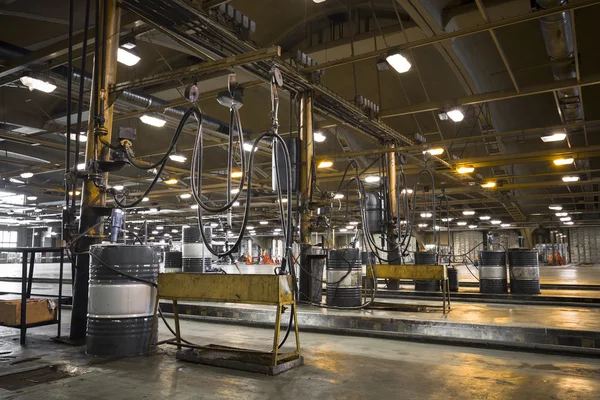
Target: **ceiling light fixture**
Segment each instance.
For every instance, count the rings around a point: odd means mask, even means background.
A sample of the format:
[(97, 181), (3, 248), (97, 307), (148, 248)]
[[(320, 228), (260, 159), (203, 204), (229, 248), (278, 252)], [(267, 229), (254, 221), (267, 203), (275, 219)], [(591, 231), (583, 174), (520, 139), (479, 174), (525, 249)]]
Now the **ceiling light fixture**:
[(164, 226), (156, 226), (156, 229), (159, 230), (163, 230), (164, 228)]
[(423, 218), (430, 218), (432, 217), (432, 213), (428, 212), (425, 212), (420, 214), (420, 216)]
[[(283, 203), (287, 203), (288, 201), (289, 200), (285, 197), (283, 197), (281, 201)], [(279, 199), (276, 199), (277, 204), (279, 201)]]
[(323, 142), (326, 140), (326, 136), (320, 132), (315, 132), (313, 136), (314, 141), (317, 142)]
[(187, 159), (187, 157), (181, 154), (175, 153), (170, 155), (169, 154), (169, 159), (176, 162), (182, 163), (186, 161)]
[(258, 148), (257, 146), (255, 149), (253, 144), (249, 143), (244, 143), (243, 145), (243, 149), (248, 152), (252, 152), (253, 147), (255, 152), (259, 149)]
[(572, 218), (567, 216), (568, 217), (562, 217), (561, 216), (560, 221), (564, 222), (571, 221)]
[(30, 91), (37, 90), (41, 91), (45, 93), (50, 93), (54, 91), (57, 87), (54, 83), (54, 81), (49, 78), (40, 75), (26, 74), (20, 78), (21, 83), (27, 87), (28, 87)]
[(240, 202), (239, 201), (235, 201), (232, 205), (233, 207), (237, 207), (240, 206)]
[(460, 174), (465, 174), (474, 172), (475, 168), (471, 166), (462, 166), (458, 168), (457, 171)]
[(357, 221), (352, 221), (351, 220), (350, 225), (354, 225), (355, 226), (359, 224), (359, 222)]
[(34, 176), (34, 174), (30, 172), (25, 172), (20, 174), (21, 177), (26, 179), (30, 178)]
[(558, 166), (573, 164), (574, 160), (573, 158), (560, 158), (558, 159), (553, 160), (553, 163)]
[(178, 183), (178, 179), (176, 178), (169, 178), (165, 180), (163, 180), (163, 184), (164, 183), (168, 185), (174, 185)]
[(150, 199), (148, 197), (144, 197), (142, 200), (142, 202), (148, 202)]
[(336, 199), (340, 199), (344, 198), (344, 194), (340, 193), (336, 193), (333, 198)]
[(158, 230), (154, 230), (153, 229), (152, 234), (157, 234), (160, 232)]
[(77, 170), (85, 170), (86, 166), (86, 164), (85, 163), (81, 163), (77, 165)]
[(572, 225), (575, 223), (571, 221), (568, 221), (563, 223), (566, 225)]
[(243, 172), (241, 171), (232, 171), (231, 174), (231, 178), (241, 178), (243, 176)]
[(260, 221), (259, 224), (262, 225), (267, 225), (268, 223), (268, 221)]
[(27, 196), (27, 198), (26, 199), (30, 201), (34, 201), (37, 200), (37, 196)]
[(508, 223), (503, 223), (502, 222), (501, 227), (509, 227), (512, 225)]
[(463, 215), (467, 216), (471, 216), (475, 214), (475, 211), (473, 210), (464, 210), (463, 213)]
[(113, 189), (117, 191), (120, 191), (124, 189), (124, 186), (122, 185), (116, 185), (111, 187), (113, 188)]
[(436, 156), (440, 155), (444, 153), (444, 149), (442, 148), (433, 148), (423, 151), (423, 154), (428, 153), (431, 155)]
[(238, 188), (233, 188), (235, 189), (231, 189), (230, 193), (232, 194), (236, 194), (240, 192), (240, 189)]
[(120, 47), (119, 49), (118, 47), (117, 57), (117, 61), (127, 66), (132, 66), (137, 64), (141, 59), (141, 58), (132, 51)]
[(192, 206), (191, 204), (191, 209), (197, 209), (198, 208), (198, 204), (193, 204)]
[(479, 219), (482, 220), (490, 220), (491, 218), (490, 216), (484, 215), (485, 216), (480, 216)]
[(408, 59), (399, 53), (392, 53), (387, 55), (386, 60), (391, 67), (399, 73), (405, 73), (411, 69), (411, 64)]
[(409, 195), (413, 193), (413, 189), (403, 189), (401, 192), (401, 194), (409, 194)]
[(477, 225), (469, 225), (469, 228), (472, 229), (476, 229), (477, 227)]
[(492, 181), (489, 181), (481, 185), (482, 188), (492, 188), (496, 187), (496, 182)]
[(444, 222), (448, 222), (453, 220), (453, 218), (442, 218), (441, 221)]
[(183, 193), (185, 194), (181, 194), (180, 197), (182, 199), (187, 199), (191, 198), (192, 195), (189, 193)]
[(500, 220), (493, 220), (492, 219), (491, 224), (495, 225), (499, 225), (503, 222)]
[(379, 176), (371, 175), (370, 176), (366, 176), (364, 180), (368, 183), (375, 183), (380, 181), (380, 177)]
[(424, 228), (428, 226), (427, 224), (421, 223), (422, 224), (418, 224), (419, 229), (420, 228)]
[(142, 114), (144, 115), (140, 116), (140, 120), (144, 123), (155, 127), (163, 127), (166, 123), (167, 121), (161, 116), (157, 114)]
[(352, 225), (348, 225), (347, 227), (346, 225), (346, 229), (351, 230), (355, 228), (356, 227)]
[(333, 166), (333, 161), (328, 160), (324, 160), (319, 163), (317, 168), (321, 169), (325, 168), (329, 168)]
[(547, 136), (542, 136), (541, 139), (544, 142), (550, 142), (561, 141), (565, 139), (566, 137), (566, 133), (554, 133), (554, 134)]
[(580, 180), (580, 177), (578, 176), (564, 176), (563, 178), (562, 176), (562, 181), (566, 183), (571, 182), (576, 182)]
[(451, 120), (455, 122), (459, 122), (463, 120), (464, 119), (464, 115), (462, 111), (458, 108), (451, 110), (446, 112), (446, 113)]
[(563, 217), (568, 216), (568, 213), (566, 212), (559, 212), (554, 214), (558, 217)]
[(459, 226), (466, 226), (467, 224), (467, 222), (463, 221), (458, 221), (457, 224)]
[(557, 211), (561, 211), (562, 210), (562, 206), (557, 204), (551, 204), (547, 207), (551, 210)]

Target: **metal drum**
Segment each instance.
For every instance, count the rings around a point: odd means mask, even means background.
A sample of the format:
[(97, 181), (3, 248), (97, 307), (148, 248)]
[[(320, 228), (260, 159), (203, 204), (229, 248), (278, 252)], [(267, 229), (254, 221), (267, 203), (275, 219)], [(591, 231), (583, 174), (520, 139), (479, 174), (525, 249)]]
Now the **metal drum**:
[(361, 257), (359, 249), (344, 249), (342, 250), (331, 250), (328, 255), (326, 265), (327, 276), (326, 295), (326, 301), (327, 305), (344, 307), (355, 307), (361, 305), (361, 296), (362, 274)]
[[(95, 256), (90, 256), (89, 292), (86, 349), (87, 354), (94, 355), (128, 356), (146, 354), (152, 325), (154, 303), (156, 298), (156, 288), (146, 283), (140, 282), (115, 272), (120, 271), (138, 279), (156, 283), (158, 278), (161, 250), (155, 246), (114, 244), (92, 245), (89, 251)], [(157, 339), (157, 325), (153, 335), (154, 341)]]
[[(437, 265), (437, 254), (428, 252), (415, 252), (414, 255), (415, 261), (415, 265)], [(429, 281), (415, 280), (415, 291), (421, 291), (438, 292), (441, 290), (440, 281)]]
[(166, 273), (173, 272), (182, 272), (182, 253), (177, 251), (169, 251), (164, 253), (164, 265), (161, 271)]
[(512, 294), (540, 294), (540, 289), (538, 255), (536, 250), (525, 249), (521, 248), (513, 248), (508, 250), (508, 255), (510, 278), (510, 288)]
[(449, 282), (449, 290), (452, 292), (458, 292), (459, 290), (458, 271), (457, 269), (453, 267), (448, 267), (447, 270)]
[(212, 258), (210, 253), (202, 242), (202, 238), (198, 226), (193, 226), (183, 229), (182, 238), (182, 272), (203, 273), (212, 266)]
[(307, 245), (303, 247), (300, 259), (301, 267), (298, 272), (299, 278), (299, 300), (305, 302), (321, 303), (322, 299), (322, 279), (326, 256), (326, 251), (319, 247), (313, 247)]
[(505, 251), (479, 251), (479, 279), (480, 293), (499, 294), (508, 293), (508, 287), (506, 261), (506, 255)]

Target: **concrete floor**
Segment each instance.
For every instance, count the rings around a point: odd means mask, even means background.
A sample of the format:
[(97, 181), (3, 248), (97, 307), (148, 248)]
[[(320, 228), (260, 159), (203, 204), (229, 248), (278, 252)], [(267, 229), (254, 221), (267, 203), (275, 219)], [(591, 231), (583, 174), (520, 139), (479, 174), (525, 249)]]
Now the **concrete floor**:
[[(17, 331), (0, 328), (0, 374), (48, 364), (66, 364), (74, 376), (48, 383), (32, 385), (17, 391), (0, 391), (0, 398), (11, 399), (204, 399), (414, 399), (597, 399), (600, 392), (600, 360), (594, 359), (453, 347), (376, 339), (301, 333), (301, 339), (306, 365), (274, 377), (176, 361), (173, 348), (163, 346), (155, 356), (112, 359), (85, 356), (80, 349), (49, 342), (45, 336), (56, 332), (49, 327), (31, 330), (29, 347), (21, 348), (14, 339)], [(200, 344), (217, 343), (261, 349), (269, 349), (272, 334), (269, 330), (183, 321), (181, 330), (187, 339)]]

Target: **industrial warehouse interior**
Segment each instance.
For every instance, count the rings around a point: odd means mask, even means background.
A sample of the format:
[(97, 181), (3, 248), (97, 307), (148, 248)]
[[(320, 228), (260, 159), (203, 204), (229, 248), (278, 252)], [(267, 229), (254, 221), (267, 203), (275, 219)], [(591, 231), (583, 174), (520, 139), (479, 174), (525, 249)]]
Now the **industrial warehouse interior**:
[(229, 0), (0, 0), (0, 399), (598, 399), (600, 391), (600, 138), (600, 53), (597, 24), (600, 19), (600, 0)]

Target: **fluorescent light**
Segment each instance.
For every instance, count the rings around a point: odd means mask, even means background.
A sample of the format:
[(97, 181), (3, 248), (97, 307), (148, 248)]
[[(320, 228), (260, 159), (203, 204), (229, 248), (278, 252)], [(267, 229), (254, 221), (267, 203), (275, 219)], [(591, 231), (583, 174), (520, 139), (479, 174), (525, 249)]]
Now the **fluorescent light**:
[(168, 157), (173, 161), (181, 163), (185, 162), (187, 159), (188, 158), (181, 154), (172, 154)]
[(510, 227), (511, 224), (507, 223), (503, 223), (502, 222), (501, 227)]
[(476, 229), (477, 227), (477, 225), (469, 225), (468, 227), (471, 229)]
[(566, 225), (572, 225), (575, 223), (571, 221), (568, 221), (563, 223)]
[(329, 168), (333, 166), (333, 161), (327, 160), (323, 160), (325, 161), (321, 161), (318, 165), (317, 168), (321, 169), (325, 168)]
[(562, 176), (562, 181), (566, 183), (571, 182), (576, 182), (580, 180), (580, 177), (578, 176), (564, 176), (563, 178)]
[(158, 209), (156, 208), (151, 208), (150, 207), (149, 212), (154, 213), (158, 212)]
[(247, 225), (246, 228), (248, 230), (254, 230), (254, 227), (252, 226)]
[(566, 137), (566, 133), (554, 133), (554, 134), (547, 136), (542, 136), (541, 139), (544, 142), (550, 142), (561, 141), (565, 139)]
[(86, 164), (85, 163), (81, 163), (79, 164), (78, 164), (76, 168), (78, 169), (76, 170), (85, 170), (86, 166)]
[(42, 209), (38, 208), (36, 208), (35, 207), (34, 212), (42, 212)]
[(492, 219), (491, 224), (498, 225), (502, 223), (502, 221), (500, 220), (493, 220)]
[(442, 154), (444, 153), (444, 149), (442, 148), (432, 148), (424, 151), (423, 150), (423, 155), (424, 153), (428, 153), (431, 155), (437, 156)]
[(165, 233), (164, 235), (165, 237), (169, 237), (172, 236), (168, 233)]
[(411, 194), (413, 193), (413, 189), (403, 189), (401, 192), (401, 194)]
[(280, 232), (281, 230), (281, 228), (276, 228), (275, 227), (274, 232)]
[(249, 233), (251, 236), (257, 235), (255, 234), (257, 233), (253, 231)]
[(236, 194), (240, 192), (241, 191), (237, 188), (233, 188), (235, 189), (231, 189), (230, 193), (232, 194)]
[(192, 195), (189, 193), (183, 193), (185, 194), (181, 194), (180, 197), (182, 199), (187, 199), (191, 198)]
[(325, 2), (327, 0), (313, 0), (313, 2), (317, 4)]
[(243, 172), (241, 171), (232, 171), (231, 174), (231, 178), (241, 178), (243, 176)]
[(471, 166), (462, 166), (457, 169), (457, 172), (461, 174), (465, 174), (474, 172), (475, 168)]
[(117, 57), (117, 61), (127, 66), (132, 66), (137, 64), (141, 59), (141, 58), (132, 52), (129, 51), (123, 48), (118, 48)]
[(192, 205), (191, 206), (192, 209), (197, 209), (198, 208), (198, 204), (194, 204)]
[(451, 120), (455, 122), (459, 122), (463, 120), (464, 119), (464, 115), (461, 110), (457, 108), (446, 112), (446, 113)]
[(176, 229), (172, 229), (171, 232), (174, 233), (178, 233), (178, 230)]
[(239, 201), (235, 201), (232, 205), (233, 207), (237, 207), (240, 206), (240, 202)]
[(162, 182), (168, 185), (174, 185), (178, 183), (178, 179), (174, 178), (169, 178), (165, 180)]
[(492, 181), (489, 181), (481, 185), (482, 188), (492, 188), (496, 187), (496, 182)]
[(120, 191), (124, 189), (124, 186), (122, 185), (116, 185), (111, 187), (113, 188), (113, 189), (117, 191)]
[(260, 221), (259, 224), (262, 225), (267, 225), (268, 223), (268, 221)]
[(352, 221), (351, 220), (350, 225), (357, 225), (360, 223), (357, 221)]
[(463, 215), (468, 216), (474, 215), (475, 213), (475, 211), (471, 210), (465, 210), (464, 212), (463, 210)]
[[(281, 202), (283, 203), (287, 203), (288, 201), (287, 197), (282, 197), (282, 198)], [(279, 199), (276, 199), (277, 204), (279, 201)]]
[(417, 227), (423, 228), (427, 227), (427, 224), (422, 223), (417, 225), (419, 226)]
[(558, 217), (563, 217), (568, 216), (568, 213), (566, 212), (559, 212), (554, 214)]
[(390, 66), (399, 73), (404, 73), (410, 70), (412, 64), (404, 56), (398, 53), (394, 53), (396, 54), (391, 54), (386, 57), (386, 60)]
[(423, 218), (428, 218), (432, 217), (432, 213), (426, 212), (422, 213), (419, 215)]
[(571, 221), (572, 218), (567, 216), (568, 217), (562, 217), (561, 216), (560, 221), (564, 222)]
[(347, 232), (347, 229), (343, 228), (339, 229), (339, 232)]
[(30, 178), (34, 176), (34, 174), (30, 172), (25, 172), (20, 174), (21, 177), (26, 179)]
[(453, 218), (442, 218), (441, 221), (444, 222), (449, 222), (453, 220)]
[(164, 226), (156, 226), (156, 229), (159, 230), (163, 230), (164, 228)]
[(369, 183), (373, 183), (381, 181), (379, 176), (371, 175), (364, 178), (365, 182)]
[[(78, 190), (76, 190), (75, 193), (76, 196), (80, 195), (82, 193)], [(68, 192), (71, 197), (73, 194), (73, 193), (74, 192), (70, 191)]]
[(467, 224), (467, 222), (463, 221), (458, 221), (457, 224), (459, 226), (466, 226)]
[(12, 183), (20, 184), (24, 184), (25, 182), (15, 178), (10, 177), (12, 178), (9, 178), (9, 181)]
[(340, 193), (336, 193), (333, 198), (336, 199), (340, 199), (344, 198), (344, 194)]
[(36, 78), (29, 76), (22, 76), (20, 79), (21, 83), (29, 88), (30, 91), (37, 90), (41, 91), (45, 93), (50, 93), (54, 91), (58, 87), (49, 81), (51, 80), (44, 80)]
[[(243, 145), (243, 149), (248, 152), (251, 152), (254, 146), (253, 144), (249, 143), (244, 143)], [(258, 149), (258, 147), (254, 148), (255, 153)]]
[(140, 116), (140, 120), (144, 123), (155, 127), (162, 127), (166, 124), (166, 120), (160, 116), (156, 114), (142, 114), (144, 115)]
[(148, 202), (150, 199), (148, 197), (144, 197), (142, 200), (142, 202)]
[(33, 201), (37, 200), (37, 196), (27, 196), (27, 200), (32, 201)]
[(554, 164), (558, 166), (563, 165), (568, 165), (573, 163), (575, 159), (571, 158), (560, 158), (558, 159), (553, 160)]
[(160, 232), (158, 230), (154, 230), (150, 233), (154, 234), (158, 234)]
[(347, 228), (345, 229), (351, 230), (355, 228), (353, 225), (349, 225), (345, 227)]
[(561, 211), (562, 210), (562, 206), (557, 204), (550, 204), (548, 208), (551, 210), (557, 211)]
[(480, 216), (479, 219), (482, 220), (489, 220), (492, 218), (489, 216)]
[(323, 142), (326, 140), (326, 136), (320, 132), (315, 132), (313, 136), (314, 141), (319, 142)]

